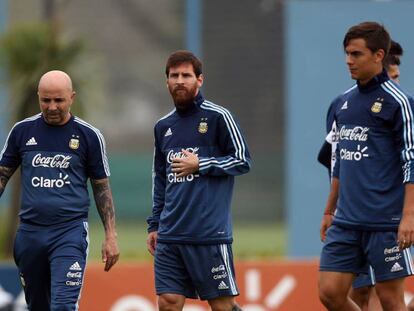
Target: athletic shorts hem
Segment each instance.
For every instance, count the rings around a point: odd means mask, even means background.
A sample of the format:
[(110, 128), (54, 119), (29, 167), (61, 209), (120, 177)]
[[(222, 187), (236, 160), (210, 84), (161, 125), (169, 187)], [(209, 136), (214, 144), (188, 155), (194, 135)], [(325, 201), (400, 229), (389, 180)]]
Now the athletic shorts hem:
[(227, 292), (223, 291), (224, 292), (217, 293), (217, 292), (205, 295), (200, 296), (200, 300), (202, 300), (202, 301), (215, 299), (221, 297), (235, 297), (240, 295), (239, 293), (235, 294), (231, 292)]
[(188, 295), (188, 293), (185, 293), (181, 291), (177, 290), (160, 289), (156, 289), (156, 295), (161, 296), (159, 295), (166, 294), (176, 294), (184, 296), (187, 298), (192, 299), (197, 299), (200, 298), (196, 295)]
[(366, 287), (374, 287), (375, 285), (376, 284), (368, 283), (360, 283), (362, 284), (358, 284), (356, 285), (352, 284), (352, 288), (354, 289), (358, 289)]
[(413, 275), (406, 272), (404, 272), (400, 274), (386, 275), (382, 275), (376, 276), (376, 281), (377, 283), (380, 282), (392, 280), (409, 277)]
[(320, 265), (319, 270), (320, 272), (324, 272), (322, 271), (329, 272), (334, 272), (347, 273), (351, 273), (356, 274), (354, 269), (349, 269), (351, 268), (345, 269), (347, 268), (328, 267), (321, 267)]

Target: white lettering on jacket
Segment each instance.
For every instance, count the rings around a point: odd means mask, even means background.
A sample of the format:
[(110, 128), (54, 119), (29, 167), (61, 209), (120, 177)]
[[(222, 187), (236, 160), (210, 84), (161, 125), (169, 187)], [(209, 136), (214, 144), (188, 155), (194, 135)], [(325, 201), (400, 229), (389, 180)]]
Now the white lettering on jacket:
[(59, 154), (58, 154), (54, 156), (50, 157), (45, 156), (44, 158), (40, 153), (34, 156), (32, 162), (32, 166), (34, 167), (38, 167), (59, 168), (63, 168), (65, 169), (69, 167), (70, 163), (71, 156), (67, 156)]
[(339, 133), (339, 136), (341, 140), (362, 141), (367, 141), (369, 128), (365, 127), (357, 126), (351, 129), (348, 129), (344, 126), (342, 126)]
[[(175, 158), (184, 158), (185, 156), (181, 151), (175, 152), (173, 151), (175, 150), (170, 150), (167, 155), (167, 162), (171, 164)], [(197, 153), (199, 149), (199, 147), (188, 147), (190, 148), (186, 148), (186, 150), (197, 155), (198, 155)]]

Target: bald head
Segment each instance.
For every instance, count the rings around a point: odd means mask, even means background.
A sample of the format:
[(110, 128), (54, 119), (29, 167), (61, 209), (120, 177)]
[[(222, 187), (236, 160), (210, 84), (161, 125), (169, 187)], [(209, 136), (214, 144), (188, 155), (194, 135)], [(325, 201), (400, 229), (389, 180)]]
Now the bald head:
[(39, 81), (38, 90), (43, 89), (55, 88), (64, 89), (71, 91), (73, 90), (71, 78), (70, 79), (69, 75), (62, 71), (57, 70), (53, 70), (46, 73), (41, 77)]
[(70, 109), (75, 97), (75, 93), (72, 87), (72, 82), (68, 74), (62, 71), (54, 70), (55, 71), (50, 71), (44, 74), (39, 81), (38, 90), (39, 102), (43, 117), (46, 122), (52, 125), (64, 125), (71, 119)]

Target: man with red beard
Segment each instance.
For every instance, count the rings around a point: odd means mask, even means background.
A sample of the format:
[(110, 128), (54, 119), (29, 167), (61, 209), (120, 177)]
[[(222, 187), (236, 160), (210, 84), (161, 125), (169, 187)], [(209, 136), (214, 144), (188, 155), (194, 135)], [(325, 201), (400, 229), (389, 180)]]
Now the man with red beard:
[(190, 52), (181, 50), (175, 52), (168, 58), (166, 67), (167, 85), (174, 102), (175, 109), (157, 122), (154, 129), (155, 145), (153, 172), (153, 207), (152, 214), (148, 219), (148, 233), (147, 246), (149, 251), (155, 258), (155, 286), (160, 310), (182, 310), (186, 298), (207, 300), (213, 311), (230, 311), (239, 309), (234, 300), (239, 293), (235, 279), (231, 245), (232, 241), (231, 203), (234, 181), (234, 177), (248, 172), (250, 168), (250, 158), (248, 148), (237, 123), (229, 111), (204, 99), (200, 91), (203, 82), (202, 65), (199, 59)]

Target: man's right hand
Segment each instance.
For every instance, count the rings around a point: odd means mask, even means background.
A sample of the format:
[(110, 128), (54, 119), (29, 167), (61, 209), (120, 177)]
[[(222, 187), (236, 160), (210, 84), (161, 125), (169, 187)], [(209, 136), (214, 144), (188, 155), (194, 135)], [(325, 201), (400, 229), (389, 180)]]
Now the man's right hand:
[(320, 228), (320, 235), (321, 241), (325, 241), (326, 237), (326, 232), (328, 228), (332, 225), (333, 217), (333, 215), (329, 214), (324, 214), (322, 220)]
[(157, 231), (152, 231), (154, 232), (150, 232), (147, 237), (147, 248), (150, 253), (154, 256), (155, 251), (157, 242)]

